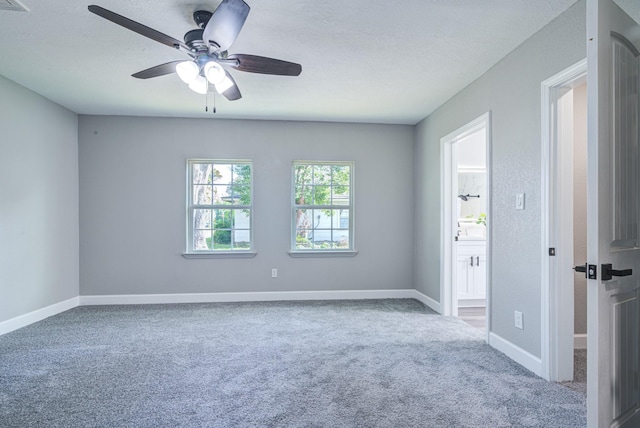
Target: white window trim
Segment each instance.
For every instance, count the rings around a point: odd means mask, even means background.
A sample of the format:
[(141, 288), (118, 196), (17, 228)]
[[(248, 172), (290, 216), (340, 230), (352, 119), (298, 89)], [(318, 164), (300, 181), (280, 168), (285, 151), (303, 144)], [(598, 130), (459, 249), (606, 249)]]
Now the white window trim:
[(294, 258), (298, 258), (331, 257), (353, 257), (357, 255), (359, 251), (351, 250), (342, 250), (332, 249), (326, 250), (313, 250), (312, 251), (306, 250), (289, 251), (288, 253), (290, 257)]
[[(252, 160), (242, 159), (221, 159), (199, 158), (189, 158), (186, 162), (186, 181), (187, 185), (186, 200), (186, 251), (181, 254), (186, 259), (237, 258), (250, 258), (255, 257), (257, 253), (254, 248), (254, 227), (253, 223), (254, 211), (254, 197), (253, 193), (254, 185), (254, 166)], [(251, 165), (251, 201), (250, 210), (251, 214), (249, 219), (250, 223), (250, 248), (245, 250), (235, 250), (231, 251), (227, 250), (193, 250), (192, 197), (193, 197), (192, 164), (196, 163), (229, 164), (247, 164)], [(224, 209), (232, 209), (237, 207), (230, 205)]]
[[(296, 258), (329, 257), (353, 257), (359, 253), (355, 249), (355, 197), (354, 185), (355, 179), (355, 161), (341, 161), (297, 160), (292, 162), (291, 173), (291, 219), (290, 224), (291, 230), (290, 247), (289, 256)], [(296, 249), (296, 227), (295, 220), (296, 214), (295, 191), (295, 167), (298, 165), (319, 165), (342, 166), (350, 166), (349, 186), (350, 192), (349, 205), (335, 206), (331, 209), (338, 209), (348, 207), (349, 211), (349, 249), (316, 249), (312, 250), (306, 249)]]

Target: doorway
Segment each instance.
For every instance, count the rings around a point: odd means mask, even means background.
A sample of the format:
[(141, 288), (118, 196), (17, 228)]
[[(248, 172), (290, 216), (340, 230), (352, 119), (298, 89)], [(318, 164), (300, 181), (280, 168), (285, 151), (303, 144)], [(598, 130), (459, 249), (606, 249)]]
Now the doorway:
[(587, 159), (586, 154), (587, 140), (586, 61), (582, 61), (542, 83), (543, 98), (542, 169), (542, 293), (542, 375), (548, 380), (559, 382), (566, 381), (584, 382), (586, 391), (587, 304), (587, 286), (586, 273), (575, 272), (571, 267), (582, 265), (587, 259)]
[(484, 330), (488, 334), (490, 298), (490, 209), (491, 205), (490, 188), (490, 114), (486, 113), (480, 117), (441, 139), (443, 150), (443, 232), (442, 236), (443, 260), (441, 275), (441, 292), (444, 315), (460, 317), (473, 326)]

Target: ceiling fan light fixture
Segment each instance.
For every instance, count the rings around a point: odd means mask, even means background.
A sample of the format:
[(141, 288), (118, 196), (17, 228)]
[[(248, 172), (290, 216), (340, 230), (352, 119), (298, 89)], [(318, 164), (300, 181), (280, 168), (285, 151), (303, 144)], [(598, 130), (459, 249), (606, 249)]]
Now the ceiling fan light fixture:
[(223, 80), (219, 83), (215, 85), (216, 91), (220, 94), (222, 94), (234, 85), (233, 81), (230, 79), (225, 75)]
[(222, 66), (214, 61), (208, 61), (204, 66), (204, 74), (209, 82), (214, 85), (217, 85), (224, 81), (226, 74)]
[[(233, 77), (222, 65), (226, 64), (238, 71), (262, 74), (288, 76), (299, 76), (303, 68), (300, 64), (254, 55), (240, 54), (228, 55), (228, 50), (236, 40), (248, 16), (250, 8), (244, 0), (222, 0), (214, 12), (198, 10), (192, 14), (198, 28), (187, 32), (184, 37), (184, 42), (179, 40), (97, 5), (88, 5), (89, 12), (173, 49), (177, 49), (189, 55), (192, 59), (185, 61), (170, 61), (133, 74), (133, 78), (146, 79), (176, 73), (182, 81), (197, 93), (208, 94), (210, 84), (222, 95), (230, 101), (239, 100), (242, 96)], [(20, 0), (0, 0), (11, 3)]]
[(176, 72), (182, 81), (187, 84), (191, 84), (199, 75), (199, 67), (195, 62), (191, 61), (184, 61), (176, 64)]
[(188, 86), (193, 91), (203, 95), (207, 93), (208, 91), (208, 81), (202, 76), (197, 76)]

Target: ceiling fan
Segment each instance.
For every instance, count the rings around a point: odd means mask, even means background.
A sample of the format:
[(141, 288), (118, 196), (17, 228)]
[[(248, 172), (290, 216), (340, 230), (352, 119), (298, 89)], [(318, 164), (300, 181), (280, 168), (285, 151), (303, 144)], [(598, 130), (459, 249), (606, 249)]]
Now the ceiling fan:
[(216, 91), (231, 101), (241, 99), (241, 94), (233, 78), (223, 65), (242, 71), (263, 74), (290, 76), (298, 76), (301, 72), (301, 64), (260, 56), (243, 54), (228, 54), (228, 50), (238, 36), (247, 18), (250, 8), (243, 0), (223, 0), (214, 13), (197, 9), (193, 14), (193, 19), (199, 28), (186, 32), (183, 42), (130, 19), (96, 5), (88, 6), (89, 11), (99, 16), (156, 41), (186, 53), (191, 57), (188, 61), (174, 61), (152, 67), (131, 75), (136, 78), (145, 79), (175, 73), (197, 93), (206, 94), (211, 83)]

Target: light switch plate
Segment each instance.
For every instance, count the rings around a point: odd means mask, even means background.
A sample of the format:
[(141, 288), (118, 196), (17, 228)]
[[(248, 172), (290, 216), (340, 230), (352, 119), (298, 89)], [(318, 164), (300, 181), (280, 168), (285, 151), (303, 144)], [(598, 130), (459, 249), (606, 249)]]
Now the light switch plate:
[(515, 208), (518, 210), (524, 210), (525, 196), (525, 194), (523, 193), (518, 193), (520, 194), (516, 194), (516, 199)]

